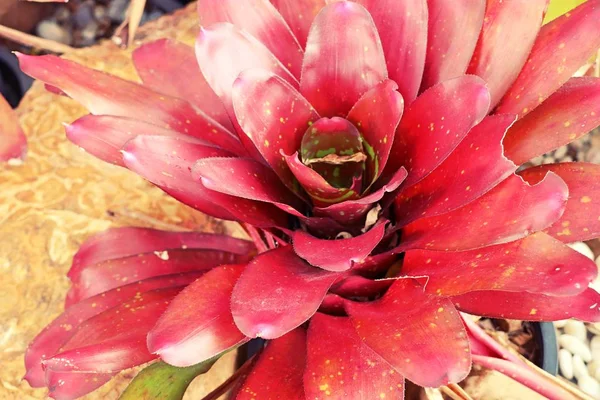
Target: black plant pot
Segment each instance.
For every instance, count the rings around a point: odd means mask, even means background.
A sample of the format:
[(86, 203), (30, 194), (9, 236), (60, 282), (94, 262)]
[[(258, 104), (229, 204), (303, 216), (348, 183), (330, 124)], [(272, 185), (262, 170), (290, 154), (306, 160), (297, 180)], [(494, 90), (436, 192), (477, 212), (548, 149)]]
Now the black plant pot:
[(537, 323), (530, 323), (533, 330), (534, 336), (537, 346), (540, 350), (534, 361), (536, 365), (552, 375), (556, 375), (558, 371), (558, 348), (556, 332), (553, 323), (549, 322), (541, 322)]

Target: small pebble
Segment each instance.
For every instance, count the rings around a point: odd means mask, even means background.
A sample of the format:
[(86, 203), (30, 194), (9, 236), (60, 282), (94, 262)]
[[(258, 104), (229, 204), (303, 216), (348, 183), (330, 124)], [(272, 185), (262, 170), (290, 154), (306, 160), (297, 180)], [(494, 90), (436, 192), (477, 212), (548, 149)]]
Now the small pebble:
[(593, 377), (597, 380), (600, 379), (600, 363), (597, 361), (591, 361), (587, 366), (589, 375)]
[(558, 353), (558, 361), (561, 374), (567, 379), (571, 380), (574, 376), (573, 363), (572, 355), (565, 349), (560, 349)]
[(587, 330), (584, 323), (580, 321), (574, 320), (569, 320), (564, 327), (564, 333), (577, 337), (581, 341), (585, 343), (587, 340)]
[(65, 29), (52, 20), (47, 20), (40, 22), (37, 26), (37, 34), (41, 37), (46, 39), (51, 40), (65, 44), (70, 44), (72, 39), (70, 33)]
[(588, 370), (584, 362), (580, 356), (576, 355), (574, 355), (572, 360), (573, 374), (575, 378), (579, 381), (583, 376), (588, 376), (589, 374)]
[(554, 324), (557, 329), (563, 329), (569, 320), (568, 319), (564, 320), (554, 321)]
[(594, 255), (591, 249), (585, 243), (581, 242), (573, 242), (575, 243), (568, 244), (568, 246), (580, 253), (593, 260), (594, 260)]
[(558, 341), (560, 346), (561, 347), (567, 350), (574, 355), (578, 355), (586, 362), (590, 362), (592, 359), (592, 355), (590, 350), (587, 345), (582, 342), (574, 336), (566, 334), (564, 334), (559, 337)]
[(554, 158), (558, 160), (559, 160), (563, 159), (566, 155), (568, 150), (568, 147), (567, 146), (563, 146), (557, 149), (556, 149), (553, 155)]
[(129, 4), (128, 0), (113, 0), (109, 5), (107, 11), (108, 16), (113, 22), (118, 23), (122, 22), (124, 19), (126, 10)]
[(596, 398), (600, 396), (600, 383), (592, 377), (588, 376), (584, 376), (578, 381), (578, 385), (582, 391)]

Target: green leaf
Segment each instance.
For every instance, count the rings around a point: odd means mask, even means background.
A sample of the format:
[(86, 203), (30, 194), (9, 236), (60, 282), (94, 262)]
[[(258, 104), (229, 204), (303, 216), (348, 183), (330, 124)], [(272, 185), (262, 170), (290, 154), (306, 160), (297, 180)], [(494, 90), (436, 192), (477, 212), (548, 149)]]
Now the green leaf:
[(120, 397), (119, 400), (181, 400), (188, 386), (195, 377), (208, 371), (221, 355), (220, 355), (204, 362), (185, 368), (174, 367), (161, 361), (156, 362), (143, 369), (132, 381)]
[(585, 2), (587, 0), (551, 0), (543, 23), (547, 23), (555, 19), (576, 7), (577, 6)]

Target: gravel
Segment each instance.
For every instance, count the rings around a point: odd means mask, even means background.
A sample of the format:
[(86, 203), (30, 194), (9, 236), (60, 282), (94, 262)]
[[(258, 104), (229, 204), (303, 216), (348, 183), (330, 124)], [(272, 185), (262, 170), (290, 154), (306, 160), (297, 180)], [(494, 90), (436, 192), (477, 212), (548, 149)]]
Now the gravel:
[[(585, 323), (573, 320), (554, 321), (558, 336), (559, 350), (558, 358), (560, 375), (578, 385), (580, 389), (594, 398), (600, 400), (600, 323)], [(573, 249), (593, 260), (600, 270), (600, 256), (595, 257), (594, 253), (588, 245), (582, 242), (577, 242), (569, 245)], [(589, 286), (600, 291), (600, 278), (590, 284)]]

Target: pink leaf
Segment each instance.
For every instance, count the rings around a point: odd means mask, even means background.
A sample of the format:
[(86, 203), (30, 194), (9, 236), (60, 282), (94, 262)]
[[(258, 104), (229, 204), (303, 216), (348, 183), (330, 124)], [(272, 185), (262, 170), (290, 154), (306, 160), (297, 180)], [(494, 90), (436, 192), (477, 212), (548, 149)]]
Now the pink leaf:
[(548, 172), (554, 173), (564, 180), (569, 189), (569, 198), (565, 211), (557, 221), (545, 231), (559, 240), (566, 243), (589, 240), (600, 236), (600, 165), (588, 163), (562, 163), (538, 166), (519, 172), (527, 182), (534, 184), (541, 180)]
[[(529, 0), (525, 2), (518, 0), (488, 0), (482, 30), (472, 59), (467, 72), (479, 76), (486, 81), (491, 95), (491, 109), (497, 104), (518, 76), (526, 61), (542, 24), (543, 16), (549, 0)], [(511, 110), (510, 114), (517, 114)]]
[(383, 359), (366, 345), (357, 334), (350, 320), (345, 317), (333, 317), (325, 314), (317, 313), (311, 320), (308, 331), (306, 371), (304, 373), (304, 387), (307, 399), (320, 398), (325, 395), (327, 399), (336, 400), (352, 399), (357, 400), (386, 399), (404, 399), (404, 378), (397, 372)]
[(361, 235), (352, 238), (344, 239), (325, 240), (317, 238), (304, 231), (298, 230), (292, 234), (293, 247), (296, 254), (315, 266), (322, 268), (329, 271), (344, 271), (350, 269), (354, 263), (359, 263), (366, 259), (380, 242), (384, 235), (385, 231), (385, 221), (375, 226), (367, 232)]
[(423, 73), (427, 46), (427, 29), (428, 13), (426, 0), (355, 0), (368, 10), (374, 21), (382, 43), (390, 79), (398, 83), (400, 92), (408, 105), (413, 102), (420, 86)]
[[(481, 123), (472, 128), (466, 137), (450, 155), (447, 159), (422, 180), (414, 185), (402, 190), (395, 201), (396, 223), (401, 226), (418, 219), (442, 214), (463, 206), (483, 195), (517, 170), (517, 166), (505, 157), (503, 153), (502, 140), (506, 131), (515, 120), (515, 116), (505, 115), (498, 115), (485, 118)], [(470, 190), (464, 190), (468, 185)]]
[[(418, 220), (404, 227), (402, 242), (399, 248), (406, 249), (453, 250), (467, 250), (514, 241), (546, 228), (559, 218), (564, 211), (568, 196), (568, 188), (564, 181), (555, 174), (549, 172), (541, 182), (531, 186), (516, 175), (511, 176), (483, 196), (461, 208), (442, 215)], [(463, 190), (471, 190), (468, 185)]]
[(68, 139), (99, 159), (116, 165), (125, 166), (122, 155), (121, 150), (126, 143), (137, 136), (165, 136), (177, 138), (193, 143), (210, 146), (209, 142), (189, 136), (142, 121), (128, 118), (105, 115), (93, 115), (89, 114), (78, 119), (70, 125), (66, 125), (65, 129)]
[(266, 46), (295, 76), (299, 79), (302, 63), (303, 51), (295, 37), (283, 18), (272, 4), (267, 0), (199, 0), (197, 4), (201, 26), (208, 27), (219, 22), (227, 22), (231, 23), (241, 30), (246, 31)]
[(367, 165), (368, 171), (367, 186), (379, 178), (387, 162), (394, 139), (395, 133), (403, 113), (404, 103), (401, 95), (397, 92), (398, 86), (394, 81), (386, 80), (365, 93), (350, 110), (347, 118), (359, 129), (366, 144), (372, 148), (372, 155), (370, 152)]
[(250, 337), (261, 337), (267, 339), (273, 339), (281, 336), (302, 324), (315, 313), (330, 287), (337, 277), (339, 273), (330, 272), (311, 266), (295, 254), (291, 246), (285, 246), (263, 253), (250, 262), (241, 276), (233, 291), (231, 305), (234, 319), (240, 330)]
[(471, 314), (497, 318), (504, 318), (535, 321), (550, 321), (574, 318), (588, 322), (600, 322), (600, 294), (593, 289), (589, 288), (578, 295), (566, 297), (562, 296), (556, 297), (539, 294), (520, 292), (476, 291), (453, 297), (451, 298), (457, 308)]
[(600, 125), (600, 79), (587, 77), (581, 78), (571, 78), (568, 82), (549, 97), (533, 111), (518, 121), (509, 129), (504, 142), (506, 156), (519, 165), (524, 163), (531, 159), (574, 141)]
[(458, 382), (466, 377), (471, 368), (469, 345), (466, 332), (459, 315), (449, 300), (441, 297), (424, 294), (422, 286), (412, 279), (398, 279), (381, 299), (366, 303), (346, 302), (346, 309), (358, 334), (365, 343), (391, 365), (399, 373), (418, 385), (426, 387), (438, 387), (445, 384)]
[(0, 162), (20, 159), (22, 160), (25, 156), (27, 145), (27, 139), (19, 124), (17, 116), (5, 99), (0, 95)]
[(575, 295), (584, 290), (597, 274), (597, 268), (593, 261), (542, 232), (538, 232), (518, 241), (462, 252), (454, 252), (419, 250), (411, 250), (406, 253), (400, 274), (404, 276), (414, 277), (427, 276), (426, 292), (446, 296), (453, 296), (472, 291), (483, 290), (497, 290), (515, 292), (528, 292), (562, 296)]
[(272, 0), (271, 2), (279, 11), (284, 18), (303, 49), (306, 45), (308, 34), (313, 21), (316, 16), (326, 4), (326, 0), (297, 0), (293, 1), (287, 0)]
[(428, 0), (428, 37), (427, 52), (421, 90), (424, 90), (438, 83), (464, 74), (472, 57), (482, 25), (486, 6), (486, 0), (460, 0), (450, 2), (446, 0)]
[(302, 70), (300, 91), (323, 117), (345, 116), (362, 95), (387, 77), (387, 70), (381, 42), (372, 18), (362, 6), (347, 0), (327, 5), (316, 17), (309, 33)]
[(182, 367), (189, 366), (204, 361), (248, 340), (238, 329), (235, 324), (230, 309), (230, 299), (233, 288), (244, 268), (243, 264), (218, 267), (208, 272), (186, 288), (174, 299), (169, 307), (149, 333), (147, 342), (149, 350), (171, 365)]
[(576, 8), (542, 27), (527, 61), (517, 78), (497, 107), (496, 112), (503, 113), (517, 114), (521, 117), (534, 109), (572, 77), (572, 76), (600, 46), (600, 24), (597, 23), (600, 18), (600, 0), (588, 0)]
[(490, 97), (484, 81), (474, 76), (462, 76), (457, 78), (440, 83), (432, 87), (419, 96), (405, 112), (398, 128), (384, 176), (388, 176), (402, 166), (408, 170), (409, 175), (405, 184), (407, 186), (418, 182), (444, 161), (459, 144), (467, 134), (471, 128), (480, 122), (488, 112)]
[(306, 331), (302, 328), (298, 328), (277, 339), (269, 341), (266, 347), (259, 356), (250, 373), (233, 399), (238, 400), (254, 400), (258, 398), (266, 400), (305, 400), (302, 378), (306, 361)]
[(71, 306), (44, 328), (29, 345), (25, 354), (25, 364), (27, 371), (25, 378), (32, 387), (44, 387), (44, 374), (41, 364), (43, 360), (56, 354), (59, 350), (75, 333), (78, 326), (94, 316), (128, 301), (135, 297), (139, 293), (144, 293), (163, 288), (184, 286), (195, 280), (198, 274), (183, 274), (171, 276), (163, 276), (129, 284), (102, 294), (91, 297)]
[(292, 154), (299, 149), (303, 137), (310, 124), (318, 120), (319, 116), (313, 108), (295, 88), (281, 78), (271, 72), (257, 69), (243, 71), (234, 83), (233, 92), (233, 105), (237, 119), (243, 131), (252, 141), (262, 156), (281, 179), (291, 189), (296, 190), (294, 177), (281, 153)]
[(185, 101), (155, 92), (144, 86), (95, 70), (80, 65), (74, 62), (50, 55), (44, 56), (32, 56), (17, 54), (21, 68), (24, 72), (38, 80), (56, 87), (80, 103), (93, 114), (125, 117), (139, 120), (201, 139), (212, 143), (237, 154), (244, 151), (236, 137), (230, 132), (207, 115), (195, 109)]
[(149, 228), (129, 227), (113, 228), (92, 236), (83, 243), (74, 257), (71, 269), (67, 275), (71, 280), (77, 280), (84, 269), (92, 265), (106, 261), (147, 253), (186, 249), (194, 250), (209, 249), (229, 252), (240, 255), (246, 254), (254, 250), (254, 246), (251, 242), (226, 236), (199, 232), (179, 232), (163, 231)]
[(186, 100), (231, 131), (233, 127), (225, 109), (219, 98), (207, 83), (198, 66), (193, 48), (184, 44), (168, 39), (162, 39), (144, 44), (133, 51), (132, 58), (136, 69), (145, 85), (158, 92), (174, 97)]
[(239, 220), (263, 227), (286, 225), (286, 216), (272, 205), (255, 202), (224, 195), (209, 189), (193, 178), (192, 169), (196, 161), (208, 157), (224, 157), (232, 155), (218, 148), (199, 145), (175, 138), (146, 136), (137, 138), (127, 143), (123, 150), (123, 157), (127, 167), (155, 184), (180, 201), (210, 215), (220, 218), (232, 220)]

